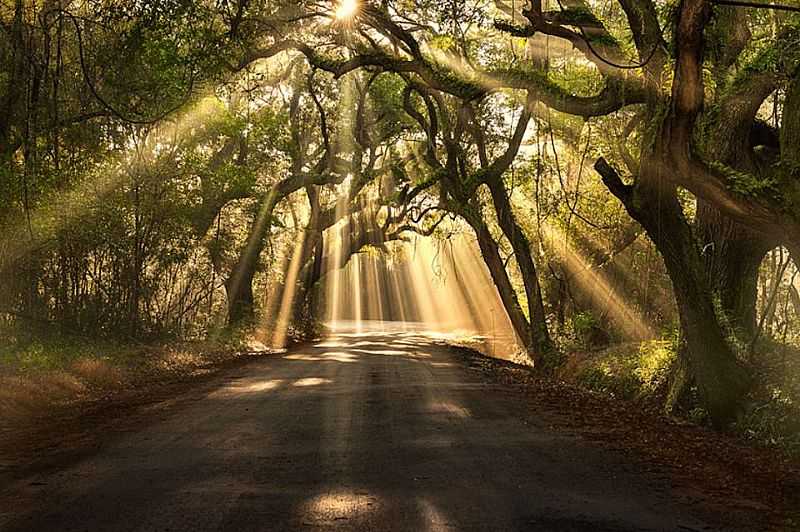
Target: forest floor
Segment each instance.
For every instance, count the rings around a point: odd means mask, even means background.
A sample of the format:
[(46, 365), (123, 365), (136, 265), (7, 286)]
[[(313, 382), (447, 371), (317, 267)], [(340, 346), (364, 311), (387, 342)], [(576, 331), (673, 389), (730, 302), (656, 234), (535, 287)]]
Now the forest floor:
[(192, 378), (145, 386), (36, 419), (25, 431), (0, 431), (0, 530), (98, 529), (109, 530), (192, 529), (289, 530), (298, 528), (364, 530), (797, 530), (800, 466), (772, 450), (748, 446), (731, 436), (675, 421), (628, 402), (536, 377), (528, 368), (480, 356), (472, 351), (442, 345), (421, 334), (406, 332), (346, 334), (291, 350), (288, 354), (247, 357), (215, 366)]

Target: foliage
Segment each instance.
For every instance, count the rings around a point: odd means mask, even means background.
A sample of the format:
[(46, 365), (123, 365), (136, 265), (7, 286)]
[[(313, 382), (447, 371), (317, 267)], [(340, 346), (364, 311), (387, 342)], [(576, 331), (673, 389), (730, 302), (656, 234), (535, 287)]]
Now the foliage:
[(782, 345), (772, 341), (760, 343), (757, 353), (754, 372), (757, 377), (757, 383), (751, 393), (750, 399), (744, 412), (735, 425), (735, 430), (747, 438), (764, 445), (780, 447), (793, 453), (800, 453), (800, 367), (797, 361), (798, 347)]
[(676, 352), (671, 340), (653, 340), (636, 346), (627, 346), (613, 347), (603, 352), (593, 354), (575, 378), (578, 382), (590, 389), (627, 399), (640, 398), (653, 398), (667, 383), (672, 366), (676, 359)]
[(742, 195), (755, 196), (766, 194), (773, 195), (778, 195), (779, 191), (776, 179), (770, 175), (762, 178), (743, 172), (737, 171), (732, 168), (722, 164), (712, 162), (712, 166), (720, 173), (724, 175), (728, 182), (728, 186), (734, 191)]
[[(504, 290), (506, 310), (549, 344), (586, 349), (637, 341), (636, 350), (613, 347), (582, 373), (587, 386), (625, 396), (653, 394), (664, 385), (675, 348), (653, 339), (653, 331), (675, 326), (684, 306), (674, 304), (682, 268), (667, 269), (663, 260), (680, 237), (699, 278), (692, 302), (715, 298), (707, 270), (719, 243), (700, 241), (705, 220), (688, 188), (673, 188), (661, 151), (685, 152), (690, 146), (664, 146), (679, 108), (669, 98), (676, 75), (678, 2), (644, 3), (638, 15), (656, 14), (655, 37), (632, 25), (623, 5), (569, 5), (550, 12), (510, 11), (502, 3), (404, 0), (362, 5), (350, 21), (332, 20), (327, 4), (300, 2), (70, 2), (45, 12), (40, 1), (24, 0), (2, 8), (0, 15), (6, 38), (0, 44), (0, 224), (5, 235), (0, 263), (0, 312), (16, 329), (46, 335), (54, 330), (113, 343), (208, 337), (218, 331), (241, 302), (265, 321), (275, 321), (273, 303), (292, 281), (310, 301), (320, 285), (306, 266), (323, 259), (316, 248), (301, 249), (303, 280), (289, 280), (286, 269), (298, 242), (312, 234), (324, 241), (343, 216), (340, 202), (364, 211), (368, 196), (377, 207), (370, 228), (380, 225), (381, 237), (347, 226), (362, 242), (347, 253), (384, 252), (383, 239), (401, 239), (403, 231), (433, 232), (444, 211), (480, 234), (484, 261)], [(756, 10), (740, 16), (719, 5), (703, 36), (708, 45), (696, 88), (704, 103), (692, 150), (726, 183), (717, 206), (743, 203), (797, 222), (797, 165), (782, 154), (778, 141), (735, 149), (730, 130), (744, 136), (754, 125), (734, 96), (757, 97), (758, 118), (771, 134), (792, 138), (784, 96), (797, 79), (800, 50), (797, 17)], [(767, 336), (789, 343), (798, 336), (791, 280), (770, 279), (779, 303), (764, 305), (766, 285), (758, 297)], [(58, 361), (95, 355), (32, 342), (22, 351), (0, 355), (20, 368), (50, 369)], [(651, 243), (642, 225), (672, 198), (681, 207), (677, 227), (695, 227)], [(597, 178), (590, 164), (602, 156), (634, 186), (630, 199)], [(302, 300), (287, 326), (290, 336), (317, 332)], [(765, 408), (783, 423), (786, 394), (778, 387)], [(547, 345), (538, 355), (547, 366), (557, 367), (570, 356)], [(760, 414), (747, 423), (759, 435), (778, 431)], [(619, 70), (608, 60), (621, 57), (643, 66)], [(710, 325), (729, 318), (720, 297)], [(519, 118), (527, 113), (515, 146), (512, 142)], [(749, 91), (752, 81), (766, 82), (766, 90)], [(669, 228), (659, 222), (651, 237)], [(728, 124), (749, 119), (737, 130)]]

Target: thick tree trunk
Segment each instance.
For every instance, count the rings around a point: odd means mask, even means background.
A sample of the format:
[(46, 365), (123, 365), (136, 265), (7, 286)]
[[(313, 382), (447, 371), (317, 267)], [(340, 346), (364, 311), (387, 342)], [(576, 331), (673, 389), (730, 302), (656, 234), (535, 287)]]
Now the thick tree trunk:
[(749, 382), (746, 372), (739, 364), (725, 338), (717, 318), (703, 260), (690, 226), (685, 219), (674, 187), (659, 175), (660, 165), (651, 159), (642, 162), (643, 175), (634, 186), (623, 185), (615, 171), (601, 160), (596, 166), (606, 185), (623, 203), (631, 216), (642, 225), (662, 256), (674, 290), (685, 349), (680, 351), (688, 357), (688, 366), (700, 392), (704, 404), (714, 425), (720, 428), (735, 419)]
[(663, 257), (674, 290), (691, 373), (700, 390), (703, 401), (715, 426), (721, 427), (734, 420), (743, 397), (748, 387), (748, 377), (728, 345), (718, 321), (711, 295), (711, 290), (706, 278), (705, 267), (690, 228), (683, 218), (678, 201), (673, 193), (661, 194), (657, 191), (642, 191), (636, 194), (642, 205), (638, 220), (643, 225)]
[(756, 309), (757, 287), (760, 266), (766, 253), (775, 245), (765, 237), (746, 228), (720, 213), (718, 209), (703, 201), (699, 201), (696, 226), (711, 288), (719, 297), (721, 307), (734, 331), (738, 334), (742, 334), (745, 341), (751, 339), (756, 332)]
[(528, 301), (530, 338), (529, 343), (539, 357), (545, 356), (555, 350), (548, 330), (542, 298), (542, 293), (528, 238), (519, 226), (513, 213), (511, 204), (504, 185), (501, 180), (490, 182), (489, 187), (498, 221), (502, 231), (511, 244), (523, 281)]
[[(668, 113), (661, 119), (657, 110), (661, 104), (655, 95), (649, 111), (658, 129), (652, 145), (644, 145), (637, 178), (633, 186), (625, 185), (614, 170), (601, 158), (595, 166), (609, 190), (622, 201), (627, 210), (645, 229), (662, 256), (674, 290), (685, 347), (679, 351), (688, 359), (688, 368), (697, 386), (712, 423), (719, 428), (735, 419), (750, 381), (727, 343), (717, 318), (704, 262), (695, 237), (685, 217), (677, 196), (676, 182), (683, 184), (699, 197), (721, 197), (720, 208), (726, 199), (724, 191), (715, 190), (706, 168), (693, 157), (693, 134), (696, 121), (702, 110), (705, 94), (703, 81), (704, 29), (712, 13), (712, 5), (704, 0), (681, 0), (674, 32), (675, 48), (674, 76)], [(703, 174), (703, 181), (696, 178), (697, 174)]]
[[(741, 400), (748, 387), (748, 378), (744, 370), (738, 363), (725, 339), (714, 309), (704, 277), (701, 264), (691, 259), (691, 250), (674, 249), (675, 253), (665, 252), (664, 258), (674, 289), (679, 312), (681, 327), (686, 345), (689, 365), (711, 419), (716, 426), (721, 427), (734, 420), (738, 412)], [(688, 258), (682, 251), (689, 251)]]

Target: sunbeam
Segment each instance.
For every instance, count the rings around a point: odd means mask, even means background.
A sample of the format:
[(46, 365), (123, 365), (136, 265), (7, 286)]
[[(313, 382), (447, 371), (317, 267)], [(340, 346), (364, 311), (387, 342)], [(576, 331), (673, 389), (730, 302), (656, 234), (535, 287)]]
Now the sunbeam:
[(592, 299), (596, 308), (606, 310), (616, 324), (632, 338), (641, 339), (647, 339), (655, 337), (655, 332), (638, 311), (623, 298), (606, 279), (603, 274), (590, 266), (577, 250), (575, 250), (564, 233), (557, 227), (545, 221), (542, 225), (542, 234), (548, 245), (563, 258), (565, 264), (581, 287)]
[(271, 344), (275, 348), (281, 348), (285, 347), (290, 322), (295, 306), (295, 298), (297, 287), (298, 275), (301, 265), (307, 232), (303, 231), (300, 236), (295, 245), (283, 285), (284, 285), (282, 297)]
[[(328, 312), (328, 325), (333, 332), (351, 328), (357, 333), (382, 330), (385, 322), (401, 322), (391, 326), (425, 331), (437, 338), (458, 343), (464, 343), (501, 358), (513, 358), (520, 348), (486, 267), (476, 249), (476, 242), (462, 235), (455, 235), (442, 242), (435, 242), (428, 238), (415, 236), (406, 241), (391, 242), (391, 260), (385, 260), (370, 253), (354, 253), (342, 270), (327, 271), (328, 294), (338, 301), (335, 312)], [(333, 287), (346, 290), (340, 294), (329, 294)], [(332, 242), (334, 250), (340, 245)]]

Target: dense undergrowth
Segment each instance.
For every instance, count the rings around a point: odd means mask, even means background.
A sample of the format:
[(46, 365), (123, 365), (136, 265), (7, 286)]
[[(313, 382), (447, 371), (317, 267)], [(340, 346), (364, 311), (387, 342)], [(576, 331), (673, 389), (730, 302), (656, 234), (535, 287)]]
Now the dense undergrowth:
[(743, 415), (735, 426), (737, 430), (747, 437), (767, 444), (779, 446), (800, 455), (800, 348), (767, 341), (761, 343), (752, 361), (754, 380), (755, 384), (750, 395), (750, 400)]
[[(677, 359), (677, 342), (672, 338), (634, 343), (621, 343), (598, 350), (582, 350), (571, 353), (557, 375), (562, 379), (577, 384), (588, 389), (625, 400), (634, 401), (656, 409), (667, 409), (670, 414), (694, 423), (707, 423), (707, 413), (700, 407), (696, 388), (688, 386), (680, 403), (668, 405), (667, 397)], [(796, 455), (800, 454), (800, 348), (765, 340), (760, 342), (747, 362), (752, 371), (753, 378), (751, 391), (737, 420), (731, 429), (742, 437), (762, 445), (775, 446)]]

